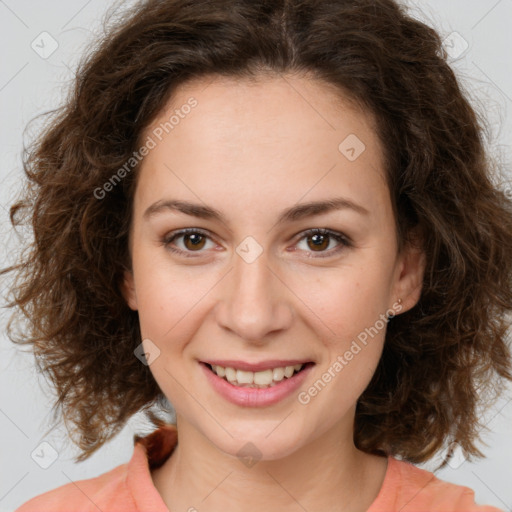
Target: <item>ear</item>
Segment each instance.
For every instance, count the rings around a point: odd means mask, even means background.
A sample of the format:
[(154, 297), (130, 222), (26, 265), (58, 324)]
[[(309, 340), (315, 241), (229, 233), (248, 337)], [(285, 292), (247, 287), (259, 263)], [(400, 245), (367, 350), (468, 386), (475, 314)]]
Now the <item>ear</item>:
[(395, 300), (402, 299), (400, 313), (405, 312), (413, 308), (418, 302), (421, 295), (423, 279), (426, 266), (426, 257), (423, 247), (423, 239), (418, 230), (414, 230), (411, 239), (411, 243), (405, 245), (399, 257), (397, 265), (397, 274), (394, 291)]
[(127, 303), (130, 308), (135, 311), (138, 310), (134, 279), (133, 272), (125, 269), (123, 273), (123, 277), (121, 285), (121, 292)]

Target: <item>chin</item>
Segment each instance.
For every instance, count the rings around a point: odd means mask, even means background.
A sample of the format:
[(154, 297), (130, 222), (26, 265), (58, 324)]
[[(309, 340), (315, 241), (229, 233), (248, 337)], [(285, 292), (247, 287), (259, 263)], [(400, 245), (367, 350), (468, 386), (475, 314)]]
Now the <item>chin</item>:
[[(262, 423), (260, 428), (254, 428), (248, 429), (241, 424), (239, 431), (230, 427), (226, 426), (226, 429), (233, 437), (226, 433), (217, 436), (209, 437), (210, 441), (220, 450), (234, 457), (241, 459), (249, 468), (252, 461), (269, 461), (282, 459), (292, 454), (302, 445), (301, 438), (296, 429), (292, 429), (289, 425), (285, 428), (277, 427), (266, 422)], [(295, 435), (291, 436), (289, 431), (293, 431)]]

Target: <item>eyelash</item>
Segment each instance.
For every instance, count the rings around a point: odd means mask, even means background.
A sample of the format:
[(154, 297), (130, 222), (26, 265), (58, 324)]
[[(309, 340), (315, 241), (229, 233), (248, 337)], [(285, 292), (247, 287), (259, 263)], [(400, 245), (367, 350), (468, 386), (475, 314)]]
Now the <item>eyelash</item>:
[[(311, 256), (315, 258), (323, 258), (332, 256), (338, 253), (345, 248), (352, 247), (351, 241), (345, 236), (340, 233), (326, 229), (318, 228), (314, 228), (305, 231), (299, 240), (318, 234), (323, 235), (327, 235), (341, 244), (341, 246), (336, 249), (328, 251), (324, 251), (317, 253), (327, 252), (327, 255)], [(170, 251), (188, 258), (198, 257), (191, 254), (195, 252), (200, 253), (203, 251), (184, 251), (171, 246), (171, 244), (175, 239), (188, 234), (198, 234), (207, 238), (211, 239), (209, 235), (203, 230), (196, 228), (189, 228), (168, 234), (162, 240), (163, 245)], [(314, 254), (314, 250), (310, 253)]]

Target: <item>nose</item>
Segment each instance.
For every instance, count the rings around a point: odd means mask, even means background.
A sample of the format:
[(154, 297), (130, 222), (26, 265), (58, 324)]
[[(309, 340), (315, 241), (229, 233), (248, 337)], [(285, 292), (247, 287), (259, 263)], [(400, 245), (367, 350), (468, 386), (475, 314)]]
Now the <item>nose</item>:
[(282, 278), (270, 268), (264, 251), (255, 261), (248, 262), (235, 253), (233, 263), (234, 267), (225, 280), (222, 296), (216, 308), (216, 315), (217, 321), (221, 327), (233, 332), (239, 337), (252, 343), (263, 344), (269, 341), (269, 335), (289, 328), (293, 319), (293, 310), (290, 301), (292, 293)]

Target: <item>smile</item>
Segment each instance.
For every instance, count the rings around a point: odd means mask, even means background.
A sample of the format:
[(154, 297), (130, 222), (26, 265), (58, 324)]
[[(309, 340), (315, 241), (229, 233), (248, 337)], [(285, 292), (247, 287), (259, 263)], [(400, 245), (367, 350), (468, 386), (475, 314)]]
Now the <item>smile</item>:
[(218, 365), (209, 365), (213, 372), (230, 383), (236, 386), (255, 388), (265, 388), (274, 386), (285, 379), (291, 378), (294, 374), (299, 372), (303, 368), (304, 364), (298, 364), (293, 366), (279, 367), (256, 372), (240, 370), (229, 367), (225, 367)]
[(276, 404), (296, 391), (303, 383), (315, 365), (311, 362), (272, 368), (255, 372), (199, 362), (204, 374), (211, 387), (222, 397), (235, 405), (247, 407), (262, 407)]

